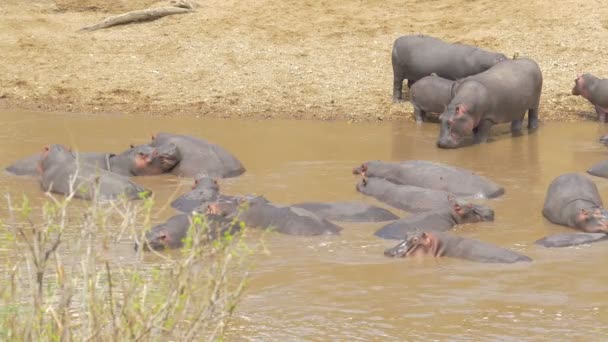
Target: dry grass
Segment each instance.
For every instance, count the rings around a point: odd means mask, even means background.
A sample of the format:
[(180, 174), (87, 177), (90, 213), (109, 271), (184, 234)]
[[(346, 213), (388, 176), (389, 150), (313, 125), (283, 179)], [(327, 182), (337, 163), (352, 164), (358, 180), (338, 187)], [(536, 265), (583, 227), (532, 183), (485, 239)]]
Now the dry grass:
[(21, 1), (9, 0), (0, 5), (0, 46), (4, 58), (0, 71), (0, 106), (30, 108), (45, 110), (145, 113), (169, 115), (201, 115), (225, 117), (259, 117), (369, 120), (411, 117), (411, 106), (391, 104), (392, 80), (390, 53), (393, 40), (401, 35), (419, 32), (502, 52), (509, 56), (515, 53), (535, 59), (541, 66), (545, 79), (541, 108), (541, 120), (578, 120), (593, 109), (582, 98), (570, 96), (570, 90), (577, 73), (586, 71), (608, 78), (608, 67), (603, 63), (602, 52), (607, 50), (608, 7), (600, 0), (515, 0), (498, 4), (492, 0), (400, 1), (318, 1), (314, 0), (204, 1), (195, 13), (160, 19), (154, 22), (117, 27), (88, 34), (75, 33), (79, 28), (103, 19), (108, 14), (155, 5), (150, 1), (56, 0)]

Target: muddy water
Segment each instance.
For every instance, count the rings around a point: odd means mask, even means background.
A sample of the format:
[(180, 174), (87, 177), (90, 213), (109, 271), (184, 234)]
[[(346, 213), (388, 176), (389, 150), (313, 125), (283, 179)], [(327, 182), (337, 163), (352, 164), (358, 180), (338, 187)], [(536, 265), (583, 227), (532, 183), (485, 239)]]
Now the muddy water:
[[(151, 133), (165, 131), (201, 136), (224, 146), (238, 156), (248, 170), (242, 177), (220, 181), (226, 194), (259, 193), (276, 202), (359, 200), (375, 203), (354, 191), (356, 179), (349, 170), (369, 159), (391, 160), (426, 159), (473, 169), (505, 186), (506, 196), (486, 202), (496, 210), (496, 222), (460, 226), (455, 233), (521, 251), (534, 259), (533, 264), (489, 265), (456, 260), (396, 260), (385, 258), (381, 252), (396, 242), (377, 239), (372, 233), (383, 224), (344, 224), (343, 234), (335, 237), (299, 237), (272, 235), (267, 240), (270, 255), (256, 257), (256, 267), (247, 292), (237, 311), (228, 340), (444, 340), (555, 340), (568, 339), (600, 340), (608, 338), (608, 268), (604, 267), (608, 253), (608, 243), (565, 249), (547, 249), (533, 245), (533, 241), (548, 234), (571, 231), (551, 224), (542, 218), (541, 209), (546, 189), (553, 178), (564, 172), (581, 171), (607, 156), (605, 149), (596, 142), (598, 136), (608, 130), (595, 123), (544, 124), (537, 133), (516, 138), (503, 134), (508, 127), (499, 128), (492, 143), (451, 151), (437, 149), (434, 144), (439, 128), (431, 123), (419, 126), (412, 123), (360, 124), (282, 121), (216, 121), (191, 118), (141, 118), (115, 115), (97, 116), (0, 112), (0, 164), (4, 166), (15, 160), (36, 152), (46, 143), (64, 143), (85, 151), (121, 151), (131, 143), (147, 142)], [(142, 178), (137, 181), (151, 188), (161, 202), (176, 192), (185, 192), (191, 182), (167, 176)], [(0, 191), (16, 194), (23, 192), (34, 198), (42, 197), (37, 185), (30, 180), (16, 179), (0, 173)], [(116, 260), (129, 260), (133, 256), (130, 241), (125, 241), (124, 248), (116, 248)], [(603, 197), (608, 199), (608, 180), (595, 178)], [(159, 221), (174, 213), (168, 209), (158, 214)]]

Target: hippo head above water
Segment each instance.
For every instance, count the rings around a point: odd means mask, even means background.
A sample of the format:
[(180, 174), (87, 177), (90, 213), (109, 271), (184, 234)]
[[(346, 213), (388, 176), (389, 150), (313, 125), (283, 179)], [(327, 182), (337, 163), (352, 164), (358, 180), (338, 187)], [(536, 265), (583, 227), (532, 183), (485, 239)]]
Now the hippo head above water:
[(62, 145), (53, 144), (51, 145), (46, 145), (43, 149), (41, 157), (38, 163), (37, 168), (40, 175), (48, 168), (49, 163), (62, 163), (74, 158), (74, 157), (70, 150)]
[(581, 209), (575, 219), (575, 224), (577, 228), (586, 232), (595, 233), (603, 232), (608, 234), (608, 210), (604, 209), (597, 208), (591, 210)]
[(130, 149), (122, 153), (122, 155), (126, 155), (133, 165), (130, 168), (133, 175), (156, 175), (166, 173), (178, 164), (181, 158), (179, 151), (175, 145), (171, 143), (167, 143), (157, 147), (153, 147), (149, 145), (142, 145), (134, 146), (132, 145)]
[(493, 209), (483, 205), (475, 204), (469, 202), (461, 199), (457, 199), (453, 196), (449, 196), (448, 199), (452, 216), (457, 224), (474, 223), (494, 220), (494, 213)]
[(404, 240), (394, 247), (385, 250), (384, 254), (389, 257), (403, 257), (418, 256), (431, 255), (435, 256), (437, 254), (438, 246), (438, 242), (431, 233), (421, 231), (409, 232)]
[(192, 189), (211, 189), (217, 191), (219, 191), (219, 185), (216, 179), (209, 177), (205, 175), (198, 175), (196, 178), (192, 187)]

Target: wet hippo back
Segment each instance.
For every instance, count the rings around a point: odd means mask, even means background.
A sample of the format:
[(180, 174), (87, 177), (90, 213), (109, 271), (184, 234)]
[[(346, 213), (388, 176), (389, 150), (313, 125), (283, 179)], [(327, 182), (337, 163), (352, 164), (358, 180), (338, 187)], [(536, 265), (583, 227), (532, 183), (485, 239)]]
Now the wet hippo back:
[(438, 163), (420, 160), (412, 160), (403, 162), (392, 162), (372, 161), (362, 164), (366, 168), (365, 175), (372, 177), (376, 177), (383, 178), (394, 183), (450, 192), (458, 196), (470, 196), (490, 198), (501, 196), (504, 192), (504, 188), (484, 177), (465, 169)]
[(181, 157), (181, 161), (173, 168), (171, 172), (179, 176), (190, 177), (194, 177), (199, 174), (203, 173), (211, 177), (218, 177), (223, 178), (234, 177), (242, 174), (245, 170), (241, 163), (229, 152), (220, 146), (199, 138), (189, 136), (166, 133), (158, 133), (154, 138), (151, 145), (157, 147), (167, 143), (172, 143), (176, 145), (179, 150)]
[(499, 247), (495, 245), (477, 240), (464, 238), (447, 233), (434, 233), (442, 243), (438, 256), (454, 257), (472, 261), (487, 263), (513, 263), (522, 261), (527, 262), (532, 261), (529, 257), (510, 250)]
[(311, 212), (320, 217), (329, 220), (352, 222), (377, 222), (395, 220), (399, 218), (398, 216), (383, 208), (378, 207), (359, 202), (338, 202), (330, 203), (306, 202), (304, 203), (294, 204), (292, 207), (302, 208)]
[(567, 247), (588, 244), (596, 242), (608, 240), (608, 234), (602, 233), (562, 233), (560, 234), (556, 234), (545, 237), (536, 241), (535, 244), (545, 247), (550, 248)]
[(548, 219), (552, 222), (558, 224), (573, 227), (577, 227), (576, 216), (581, 209), (590, 210), (603, 207), (603, 203), (596, 186), (589, 177), (575, 173), (569, 173), (559, 176), (553, 180), (548, 188), (542, 213)]
[(390, 239), (401, 240), (405, 238), (407, 234), (420, 230), (436, 232), (440, 232), (450, 230), (456, 223), (452, 217), (449, 209), (440, 210), (421, 213), (409, 216), (390, 223), (384, 226), (375, 232), (374, 235), (384, 239)]
[[(41, 158), (41, 154), (39, 153), (17, 161), (6, 168), (6, 171), (11, 174), (19, 176), (38, 176), (38, 164)], [(107, 171), (108, 159), (111, 154), (105, 153), (89, 152), (91, 153), (78, 153), (81, 162), (91, 164), (96, 166)]]
[(412, 212), (421, 212), (433, 210), (439, 208), (446, 208), (449, 204), (448, 198), (451, 194), (445, 191), (428, 189), (416, 186), (396, 184), (382, 178), (370, 177), (362, 180), (357, 186), (357, 190), (362, 193), (373, 197), (396, 208)]
[(592, 174), (591, 175), (604, 178), (608, 178), (608, 160), (604, 160), (594, 165), (586, 171), (588, 172), (586, 173)]

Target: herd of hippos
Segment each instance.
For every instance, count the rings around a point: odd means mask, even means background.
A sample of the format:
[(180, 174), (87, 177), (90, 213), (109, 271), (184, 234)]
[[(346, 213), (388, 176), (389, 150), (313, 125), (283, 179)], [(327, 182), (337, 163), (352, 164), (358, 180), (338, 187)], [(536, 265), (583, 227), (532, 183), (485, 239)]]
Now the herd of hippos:
[[(48, 145), (41, 153), (18, 161), (6, 168), (10, 174), (37, 177), (43, 190), (89, 200), (122, 198), (139, 199), (151, 193), (131, 180), (133, 176), (168, 174), (195, 179), (193, 188), (170, 204), (181, 213), (154, 227), (145, 236), (144, 249), (181, 248), (195, 213), (206, 215), (212, 236), (241, 229), (235, 217), (249, 227), (272, 228), (279, 233), (308, 236), (339, 233), (341, 228), (333, 222), (390, 222), (374, 233), (380, 238), (402, 240), (394, 247), (383, 253), (391, 257), (431, 256), (460, 258), (480, 262), (509, 263), (532, 260), (523, 254), (484, 242), (460, 237), (446, 232), (458, 224), (493, 221), (495, 212), (487, 206), (468, 202), (470, 198), (495, 198), (504, 194), (504, 187), (469, 170), (433, 162), (418, 160), (399, 162), (369, 161), (354, 169), (353, 173), (362, 177), (356, 186), (357, 191), (394, 207), (413, 214), (402, 219), (387, 209), (359, 202), (308, 202), (289, 205), (276, 205), (262, 196), (221, 194), (216, 178), (237, 177), (246, 171), (243, 165), (225, 148), (196, 137), (160, 132), (147, 144), (132, 147), (119, 154), (74, 152), (61, 145)], [(504, 55), (461, 44), (451, 44), (426, 35), (407, 35), (395, 39), (392, 54), (394, 77), (393, 101), (402, 102), (402, 82), (408, 79), (409, 95), (417, 122), (427, 121), (430, 113), (438, 114), (441, 125), (437, 144), (441, 149), (462, 147), (467, 136), (473, 136), (473, 143), (487, 142), (491, 125), (510, 122), (512, 134), (519, 134), (527, 110), (529, 130), (538, 128), (538, 109), (542, 85), (542, 71), (533, 60), (525, 58), (508, 59)], [(564, 247), (590, 243), (608, 239), (608, 210), (604, 209), (597, 187), (589, 177), (576, 173), (567, 173), (556, 178), (549, 186), (542, 213), (550, 222), (577, 229), (583, 232), (551, 235), (535, 242), (546, 247)], [(600, 121), (606, 122), (608, 110), (608, 81), (583, 73), (576, 78), (572, 94), (583, 96), (594, 105)], [(608, 179), (608, 160), (590, 168), (588, 173)], [(608, 145), (608, 136), (599, 140)]]

